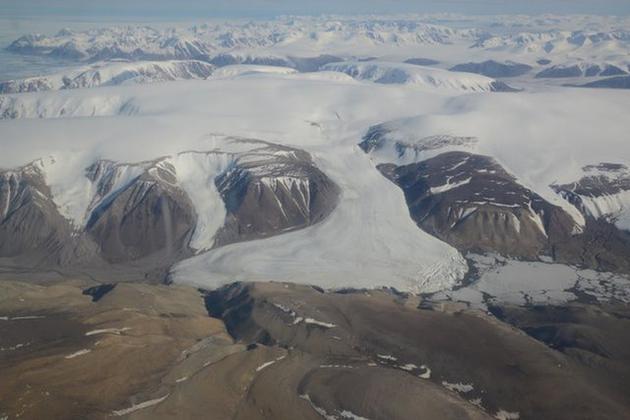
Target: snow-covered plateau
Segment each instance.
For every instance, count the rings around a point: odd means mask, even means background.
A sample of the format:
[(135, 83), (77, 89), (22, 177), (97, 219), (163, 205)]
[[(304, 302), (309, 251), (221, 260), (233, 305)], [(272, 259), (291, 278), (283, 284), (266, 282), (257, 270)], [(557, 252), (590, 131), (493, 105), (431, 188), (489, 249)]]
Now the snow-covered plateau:
[(409, 64), (401, 63), (371, 62), (350, 62), (334, 63), (323, 66), (322, 70), (344, 73), (358, 80), (364, 80), (384, 84), (400, 84), (451, 90), (456, 90), (464, 92), (480, 92), (510, 90), (506, 85), (498, 84), (495, 80), (484, 76), (468, 73), (454, 72)]
[[(20, 181), (34, 175), (23, 167), (33, 161), (47, 187), (37, 187), (40, 195), (49, 194), (60, 215), (77, 230), (108, 209), (119, 193), (143, 181), (139, 195), (156, 184), (182, 197), (194, 211), (194, 230), (188, 237), (190, 252), (169, 269), (172, 281), (210, 288), (239, 280), (270, 280), (312, 284), (328, 288), (368, 288), (386, 286), (418, 293), (439, 292), (460, 285), (470, 267), (462, 250), (419, 228), (412, 218), (408, 193), (382, 175), (383, 165), (416, 165), (451, 151), (490, 157), (534, 197), (563, 210), (570, 218), (572, 235), (580, 235), (594, 219), (628, 229), (630, 184), (615, 184), (593, 192), (586, 169), (595, 165), (630, 165), (627, 115), (630, 91), (563, 87), (538, 74), (555, 74), (576, 67), (573, 78), (598, 78), (627, 73), (630, 38), (627, 21), (579, 20), (546, 23), (546, 19), (494, 33), (491, 25), (453, 29), (428, 17), (364, 18), (285, 18), (269, 21), (218, 23), (160, 30), (144, 26), (110, 27), (84, 31), (65, 29), (53, 35), (25, 35), (8, 46), (14, 53), (60, 57), (76, 66), (58, 73), (0, 83), (0, 171), (8, 181), (0, 192), (3, 217), (8, 217)], [(309, 222), (271, 236), (238, 240), (216, 236), (234, 221), (230, 191), (256, 177), (259, 199), (267, 187), (282, 219), (276, 227), (300, 214)], [(478, 74), (447, 70), (460, 63), (480, 63), (486, 60), (529, 65), (533, 70), (505, 82)], [(324, 218), (309, 219), (317, 189), (311, 182), (322, 172), (340, 192)], [(454, 174), (426, 190), (434, 197), (475, 186), (475, 174)], [(596, 278), (595, 274), (557, 264), (542, 271), (558, 270), (566, 280), (558, 288), (559, 297), (579, 279)], [(460, 289), (459, 293), (479, 294), (491, 290), (514, 301), (511, 290), (496, 290), (497, 276), (485, 275), (476, 289)], [(498, 207), (506, 205), (479, 192), (472, 212), (458, 210), (462, 221), (483, 205)], [(549, 235), (543, 212), (536, 213), (528, 203), (535, 235)], [(518, 262), (502, 264), (499, 273), (541, 268)], [(518, 233), (525, 229), (513, 214), (505, 218)], [(374, 143), (367, 152), (362, 144), (373, 136)], [(294, 197), (289, 204), (281, 193)]]
[(0, 82), (0, 93), (5, 94), (67, 89), (86, 88), (101, 86), (118, 85), (136, 83), (162, 82), (186, 79), (204, 79), (210, 76), (215, 68), (212, 64), (200, 61), (190, 60), (176, 61), (132, 62), (120, 61), (100, 62), (80, 67), (64, 73)]

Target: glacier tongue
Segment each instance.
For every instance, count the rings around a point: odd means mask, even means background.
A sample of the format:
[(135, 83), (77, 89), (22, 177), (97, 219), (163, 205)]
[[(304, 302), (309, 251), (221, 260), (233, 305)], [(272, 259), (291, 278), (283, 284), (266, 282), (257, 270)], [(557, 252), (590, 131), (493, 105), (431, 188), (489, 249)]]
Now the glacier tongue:
[[(354, 134), (325, 146), (326, 152), (317, 147), (317, 165), (338, 184), (342, 192), (338, 206), (324, 221), (312, 227), (269, 238), (227, 245), (183, 261), (174, 267), (171, 277), (177, 282), (190, 283), (205, 287), (215, 287), (234, 281), (276, 280), (319, 285), (327, 288), (392, 286), (404, 291), (429, 292), (443, 289), (457, 284), (467, 271), (466, 262), (457, 250), (420, 230), (409, 217), (402, 192), (377, 172), (367, 156), (351, 145), (355, 140)], [(342, 134), (345, 127), (339, 126), (323, 130)]]
[[(623, 113), (626, 96), (619, 92), (586, 92), (576, 89), (519, 93), (514, 95), (445, 93), (394, 85), (379, 85), (342, 80), (312, 80), (298, 76), (272, 74), (224, 80), (178, 82), (149, 86), (132, 86), (53, 92), (21, 95), (31, 101), (87, 103), (100, 96), (132, 98), (139, 112), (128, 117), (1, 121), (6, 144), (13, 143), (0, 158), (5, 166), (76, 147), (77, 138), (82, 140), (79, 149), (99, 158), (125, 162), (175, 155), (184, 150), (213, 150), (207, 139), (208, 133), (224, 133), (279, 142), (309, 151), (316, 163), (342, 189), (338, 208), (321, 224), (270, 238), (231, 244), (185, 261), (175, 267), (173, 280), (211, 286), (239, 279), (273, 279), (313, 283), (328, 287), (391, 285), (404, 290), (427, 290), (455, 284), (467, 268), (460, 255), (451, 247), (423, 232), (410, 220), (402, 191), (378, 174), (369, 158), (356, 145), (369, 127), (387, 121), (397, 121), (387, 126), (414, 148), (408, 148), (409, 159), (416, 159), (415, 150), (445, 144), (494, 157), (535, 192), (542, 193), (556, 178), (563, 182), (578, 179), (572, 175), (573, 168), (595, 161), (628, 160)], [(573, 124), (576, 118), (598, 118), (599, 124)], [(437, 134), (447, 135), (418, 143), (408, 139), (427, 139)], [(80, 171), (59, 178), (73, 180)], [(591, 140), (600, 137), (606, 148)], [(586, 98), (593, 106), (584, 106)], [(505, 117), (497, 120), (497, 111)]]
[[(85, 169), (86, 155), (68, 153), (41, 159), (19, 170), (37, 170), (51, 190), (51, 203), (66, 220), (77, 238), (85, 232), (91, 235), (111, 261), (118, 262), (124, 259), (125, 246), (132, 255), (132, 259), (158, 252), (166, 246), (169, 255), (190, 250), (201, 252), (230, 243), (271, 236), (307, 227), (323, 220), (335, 209), (339, 192), (337, 186), (315, 166), (309, 154), (301, 150), (252, 139), (241, 139), (216, 136), (210, 151), (185, 151), (169, 156), (133, 163), (121, 163), (98, 158)], [(12, 171), (1, 173), (9, 180), (7, 189), (8, 202), (13, 202)], [(142, 239), (138, 240), (138, 232), (147, 236), (145, 248), (141, 246)]]
[(191, 200), (197, 214), (197, 223), (189, 246), (198, 251), (204, 251), (210, 249), (214, 244), (214, 237), (216, 233), (223, 225), (227, 214), (223, 200), (215, 184), (216, 176), (226, 170), (233, 163), (233, 156), (225, 153), (207, 153), (190, 152), (179, 154), (167, 160), (174, 167), (179, 185), (187, 194)]

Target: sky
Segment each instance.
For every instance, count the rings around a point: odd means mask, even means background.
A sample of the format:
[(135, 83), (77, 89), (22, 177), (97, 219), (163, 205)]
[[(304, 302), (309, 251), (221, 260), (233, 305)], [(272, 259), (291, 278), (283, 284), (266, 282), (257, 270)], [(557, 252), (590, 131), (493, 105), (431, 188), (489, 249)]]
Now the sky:
[(0, 17), (61, 15), (66, 16), (107, 16), (161, 18), (196, 17), (267, 17), (284, 14), (308, 15), (317, 14), (424, 13), (434, 13), (441, 12), (471, 14), (542, 14), (547, 13), (570, 14), (593, 14), (626, 15), (630, 14), (630, 0), (0, 0)]

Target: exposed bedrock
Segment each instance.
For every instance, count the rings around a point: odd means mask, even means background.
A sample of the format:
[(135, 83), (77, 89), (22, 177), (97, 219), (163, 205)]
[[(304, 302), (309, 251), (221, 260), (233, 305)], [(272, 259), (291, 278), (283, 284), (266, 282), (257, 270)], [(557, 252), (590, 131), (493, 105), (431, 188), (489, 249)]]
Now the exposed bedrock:
[(158, 253), (167, 258), (186, 250), (196, 223), (196, 215), (192, 203), (184, 191), (178, 187), (174, 168), (167, 163), (162, 162), (150, 167), (119, 191), (114, 191), (116, 178), (120, 176), (117, 171), (129, 170), (109, 162), (98, 162), (87, 169), (87, 177), (97, 184), (97, 189), (102, 199), (92, 211), (85, 227), (86, 232), (99, 244), (103, 257), (108, 261), (113, 263), (137, 260)]
[(626, 165), (614, 163), (602, 163), (595, 165), (589, 165), (582, 168), (583, 175), (579, 180), (566, 184), (555, 184), (551, 187), (565, 199), (578, 208), (584, 215), (599, 219), (605, 219), (617, 224), (621, 228), (630, 228), (630, 220), (627, 209), (630, 202), (630, 171)]
[(602, 88), (625, 89), (630, 89), (630, 76), (619, 76), (615, 77), (612, 77), (601, 79), (581, 85), (577, 85), (580, 87), (593, 88)]
[(96, 161), (85, 169), (83, 179), (65, 180), (51, 188), (46, 182), (46, 173), (55, 163), (35, 163), (13, 170), (0, 171), (0, 258), (8, 258), (18, 266), (85, 266), (88, 271), (92, 265), (133, 264), (145, 271), (168, 267), (173, 263), (192, 254), (233, 242), (272, 236), (318, 223), (334, 210), (340, 189), (314, 164), (309, 154), (303, 151), (259, 141), (239, 140), (231, 152), (186, 152), (148, 162), (120, 163), (107, 160)]
[(615, 163), (601, 163), (586, 166), (582, 168), (583, 176), (575, 182), (567, 184), (551, 186), (559, 195), (572, 204), (582, 213), (587, 222), (582, 238), (584, 245), (581, 255), (587, 265), (607, 270), (622, 270), (626, 272), (630, 271), (630, 262), (627, 258), (630, 252), (630, 171), (626, 165)]
[(314, 165), (308, 153), (294, 149), (272, 146), (255, 154), (247, 154), (237, 158), (233, 166), (216, 178), (216, 185), (226, 204), (227, 215), (225, 225), (218, 232), (215, 240), (218, 245), (234, 242), (271, 236), (276, 234), (301, 228), (317, 223), (330, 214), (337, 204), (339, 189), (325, 174)]
[(461, 152), (447, 152), (422, 162), (404, 166), (384, 165), (378, 166), (382, 173), (403, 189), (413, 219), (426, 231), (454, 245), (460, 249), (479, 252), (494, 251), (508, 255), (532, 258), (549, 251), (552, 238), (570, 236), (573, 223), (563, 210), (546, 202), (537, 194), (523, 187), (497, 163), (492, 158)]
[(459, 64), (450, 68), (451, 71), (467, 72), (485, 75), (489, 77), (498, 78), (517, 77), (525, 74), (532, 70), (532, 67), (526, 64), (511, 62), (499, 62), (492, 60), (488, 60), (483, 62), (472, 62)]
[[(275, 378), (295, 368), (290, 356), (297, 353), (304, 364), (292, 392), (285, 393), (287, 401), (297, 395), (329, 414), (337, 414), (345, 410), (361, 417), (373, 419), (418, 418), (418, 412), (429, 418), (567, 418), (606, 418), (623, 412), (629, 401), (621, 390), (623, 379), (614, 367), (628, 352), (618, 351), (605, 369), (591, 361), (596, 355), (590, 347), (582, 353), (554, 350), (493, 317), (474, 311), (445, 312), (417, 309), (417, 298), (387, 291), (349, 291), (334, 293), (307, 286), (273, 283), (242, 284), (223, 287), (206, 295), (206, 306), (211, 314), (224, 320), (231, 335), (244, 344), (256, 343), (289, 349), (289, 357), (275, 362)], [(609, 316), (609, 322), (622, 331), (624, 322)], [(601, 343), (623, 344), (625, 338), (610, 340), (608, 336)], [(401, 384), (408, 392), (399, 392)], [(463, 346), (467, 342), (477, 345)]]
[(593, 77), (597, 76), (601, 77), (618, 76), (627, 75), (627, 72), (617, 66), (608, 64), (601, 65), (589, 63), (582, 63), (578, 64), (570, 64), (553, 66), (545, 69), (536, 74), (535, 78), (559, 78), (582, 77)]
[(443, 153), (422, 162), (399, 166), (388, 164), (379, 165), (380, 171), (404, 191), (411, 216), (422, 229), (451, 244), (463, 251), (484, 252), (496, 252), (509, 256), (535, 260), (541, 256), (548, 256), (557, 261), (603, 270), (629, 272), (630, 268), (627, 256), (630, 251), (630, 235), (614, 226), (610, 221), (596, 217), (587, 217), (587, 224), (581, 231), (577, 229), (574, 221), (562, 208), (552, 204), (533, 191), (519, 184), (517, 180), (490, 157), (455, 151)]
[(73, 261), (81, 261), (93, 258), (97, 247), (83, 236), (76, 236), (67, 220), (61, 215), (52, 199), (50, 188), (47, 186), (40, 166), (36, 162), (14, 170), (0, 172), (0, 257), (13, 259), (17, 263), (31, 266), (63, 264)]

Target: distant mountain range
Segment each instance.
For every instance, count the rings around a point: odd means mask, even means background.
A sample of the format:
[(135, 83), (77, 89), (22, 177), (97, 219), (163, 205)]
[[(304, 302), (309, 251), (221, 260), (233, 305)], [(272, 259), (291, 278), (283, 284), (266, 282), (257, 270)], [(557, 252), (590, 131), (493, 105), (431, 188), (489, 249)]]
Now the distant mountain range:
[(456, 30), (446, 27), (409, 20), (349, 20), (329, 21), (321, 19), (293, 19), (256, 23), (194, 26), (190, 28), (159, 30), (145, 26), (115, 27), (82, 31), (62, 30), (51, 36), (36, 34), (26, 35), (12, 42), (8, 47), (9, 51), (25, 54), (43, 55), (79, 61), (96, 61), (116, 59), (148, 60), (197, 59), (206, 59), (222, 51), (237, 49), (267, 48), (280, 45), (301, 43), (323, 47), (339, 44), (400, 45), (418, 45), (447, 44), (458, 39), (474, 40), (480, 32), (475, 30)]

